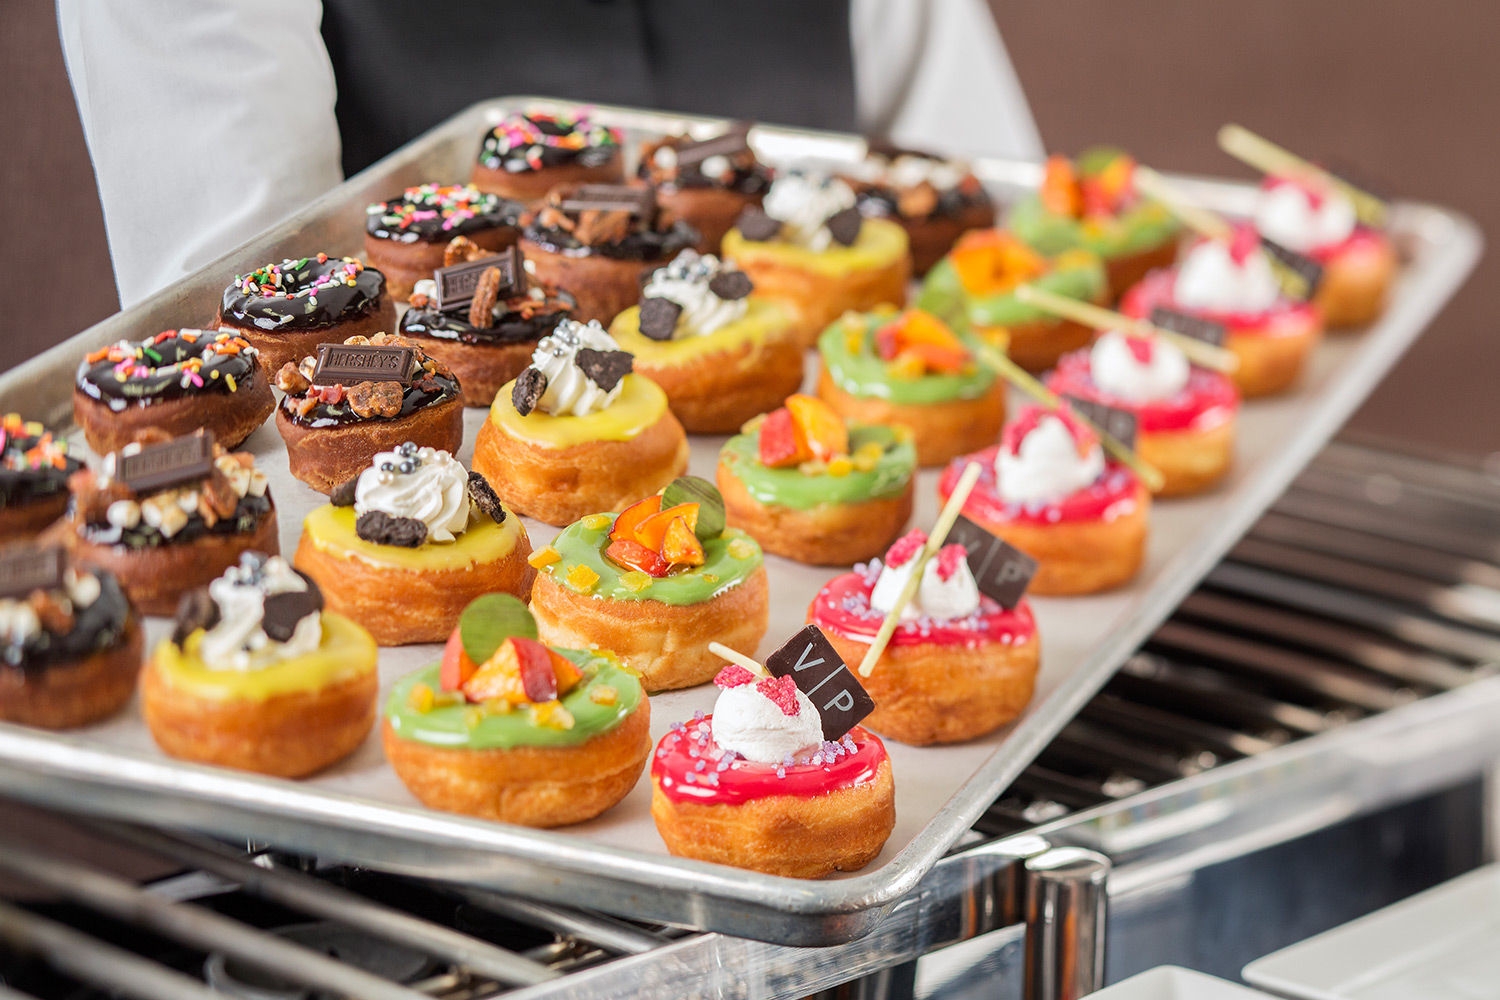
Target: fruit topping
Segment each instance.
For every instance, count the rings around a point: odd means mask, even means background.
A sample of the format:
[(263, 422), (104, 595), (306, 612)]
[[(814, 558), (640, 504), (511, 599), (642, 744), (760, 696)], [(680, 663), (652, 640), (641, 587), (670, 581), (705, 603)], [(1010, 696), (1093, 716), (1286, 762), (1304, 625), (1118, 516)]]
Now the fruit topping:
[(970, 361), (969, 352), (943, 321), (927, 312), (912, 310), (902, 314), (890, 323), (879, 328), (875, 334), (875, 346), (880, 357), (903, 371), (911, 371), (918, 375), (928, 373), (953, 374), (962, 371)]
[(1080, 215), (1083, 207), (1082, 195), (1074, 167), (1067, 157), (1054, 154), (1046, 162), (1044, 178), (1039, 192), (1042, 203), (1049, 212), (1075, 218)]
[[(660, 551), (663, 558), (673, 566), (699, 566), (705, 563), (705, 551), (686, 518), (678, 516), (668, 525)], [(693, 517), (696, 519), (696, 509)], [(696, 505), (683, 505), (693, 507)]]
[(1069, 432), (1077, 447), (1079, 456), (1086, 456), (1098, 443), (1097, 435), (1087, 427), (1066, 407), (1051, 409), (1039, 406), (1027, 406), (1002, 434), (1002, 447), (1011, 454), (1018, 454), (1022, 443), (1029, 434), (1038, 427), (1043, 417), (1050, 416), (1059, 420)]
[(783, 468), (796, 466), (810, 459), (812, 455), (805, 439), (796, 425), (789, 410), (784, 407), (767, 413), (759, 428), (758, 456), (761, 463), (769, 468)]
[(966, 565), (967, 555), (967, 549), (961, 544), (954, 543), (943, 546), (937, 553), (937, 574), (940, 580), (944, 582), (949, 581), (962, 565)]
[(515, 705), (529, 703), (534, 705), (554, 701), (577, 686), (583, 675), (572, 662), (535, 639), (519, 636), (510, 636), (462, 683), (461, 688), (466, 698), (472, 702), (500, 700)]
[(728, 664), (717, 673), (712, 682), (720, 689), (728, 689), (754, 683), (757, 676), (744, 667), (738, 664)]
[(795, 682), (789, 674), (785, 676), (763, 678), (756, 682), (756, 690), (773, 702), (786, 717), (797, 717), (800, 713), (800, 706), (797, 699), (798, 690)]
[(677, 519), (686, 520), (688, 529), (691, 533), (696, 525), (698, 513), (697, 504), (685, 503), (664, 509), (648, 517), (635, 527), (632, 538), (653, 551), (660, 552), (671, 524)]
[(647, 519), (660, 511), (664, 502), (664, 494), (647, 496), (629, 506), (615, 519), (610, 535), (611, 540), (627, 539), (639, 541), (636, 535), (636, 528)]
[(587, 566), (580, 563), (569, 568), (566, 572), (564, 577), (566, 582), (576, 591), (584, 593), (591, 592), (599, 580), (599, 574)]
[(632, 539), (620, 538), (610, 542), (605, 551), (605, 556), (617, 564), (646, 574), (651, 577), (660, 578), (667, 576), (671, 567), (670, 561), (656, 551)]
[(1007, 293), (1018, 285), (1044, 274), (1048, 263), (1043, 257), (1009, 234), (998, 230), (971, 230), (960, 238), (949, 258), (965, 290), (974, 295), (993, 295)]
[(918, 553), (927, 542), (927, 534), (920, 529), (914, 529), (894, 542), (887, 552), (885, 561), (886, 565), (892, 568), (896, 568), (904, 565)]
[(464, 650), (460, 629), (455, 628), (445, 645), (440, 667), (440, 685), (443, 690), (449, 691), (460, 690), (477, 669), (477, 665)]
[(813, 458), (826, 462), (836, 456), (847, 454), (849, 445), (847, 428), (844, 422), (828, 404), (815, 397), (798, 393), (787, 398), (786, 406), (802, 435)]
[(528, 562), (533, 568), (541, 569), (559, 562), (562, 558), (560, 553), (553, 546), (548, 545), (535, 550), (528, 558)]

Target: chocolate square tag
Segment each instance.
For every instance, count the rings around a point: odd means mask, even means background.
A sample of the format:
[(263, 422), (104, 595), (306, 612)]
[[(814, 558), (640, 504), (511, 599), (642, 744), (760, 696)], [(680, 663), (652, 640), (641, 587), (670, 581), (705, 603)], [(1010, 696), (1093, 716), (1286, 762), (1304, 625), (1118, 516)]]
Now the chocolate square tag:
[(654, 214), (656, 207), (655, 191), (648, 187), (625, 185), (583, 184), (562, 200), (559, 206), (565, 212), (597, 211), (602, 212), (625, 212), (634, 217), (648, 218)]
[(1064, 399), (1078, 414), (1128, 449), (1133, 449), (1137, 432), (1137, 419), (1135, 414), (1127, 410), (1109, 406), (1105, 404), (1071, 395), (1064, 395)]
[(1149, 322), (1156, 327), (1174, 332), (1216, 346), (1223, 346), (1227, 335), (1226, 327), (1221, 323), (1157, 305), (1152, 311), (1149, 317)]
[(394, 346), (323, 344), (318, 347), (318, 360), (311, 381), (315, 385), (323, 386), (337, 384), (351, 385), (366, 381), (382, 382), (395, 381), (404, 385), (410, 382), (415, 369), (413, 348), (406, 346)]
[(116, 476), (128, 489), (137, 494), (148, 493), (185, 483), (199, 481), (210, 475), (214, 467), (213, 445), (215, 439), (210, 431), (199, 432), (160, 444), (148, 446), (133, 454), (117, 454)]
[(699, 168), (703, 161), (714, 156), (732, 157), (749, 149), (748, 139), (749, 123), (739, 123), (722, 135), (703, 140), (684, 143), (677, 147), (676, 152), (679, 168), (688, 167)]
[(63, 586), (67, 560), (64, 550), (59, 546), (39, 546), (31, 544), (17, 544), (0, 549), (0, 599), (23, 599), (36, 590), (55, 590)]
[(967, 553), (966, 560), (980, 592), (994, 600), (1007, 610), (1014, 609), (1023, 596), (1038, 567), (1036, 560), (961, 514), (950, 530), (946, 542), (963, 545)]
[(498, 268), (501, 278), (498, 299), (503, 300), (525, 293), (527, 286), (522, 254), (519, 247), (513, 246), (496, 256), (489, 256), (437, 269), (433, 275), (436, 286), (435, 305), (441, 311), (454, 311), (470, 306), (483, 273), (491, 267)]
[(770, 655), (765, 665), (773, 676), (791, 676), (798, 687), (819, 710), (825, 741), (837, 741), (873, 710), (874, 702), (818, 626), (808, 625)]
[(1261, 244), (1268, 256), (1283, 292), (1290, 298), (1301, 301), (1307, 301), (1314, 297), (1322, 278), (1323, 268), (1319, 262), (1262, 236)]

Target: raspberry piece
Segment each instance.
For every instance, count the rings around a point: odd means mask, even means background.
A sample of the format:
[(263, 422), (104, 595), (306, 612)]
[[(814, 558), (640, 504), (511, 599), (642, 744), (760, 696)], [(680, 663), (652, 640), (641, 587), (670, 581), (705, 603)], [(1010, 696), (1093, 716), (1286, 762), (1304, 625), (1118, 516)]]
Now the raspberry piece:
[(904, 565), (917, 554), (926, 543), (927, 539), (926, 533), (919, 529), (914, 529), (899, 539), (891, 546), (886, 555), (885, 564), (893, 569)]
[(937, 574), (943, 582), (949, 581), (962, 564), (966, 563), (967, 551), (962, 544), (953, 543), (943, 546), (937, 554)]
[(1250, 226), (1241, 226), (1235, 232), (1230, 244), (1230, 255), (1235, 264), (1243, 265), (1253, 251), (1259, 247), (1259, 237), (1255, 229)]
[(800, 708), (796, 697), (797, 688), (794, 680), (789, 676), (763, 678), (756, 683), (756, 690), (773, 702), (785, 716), (794, 717), (799, 716)]
[(714, 685), (722, 689), (735, 688), (755, 681), (755, 675), (744, 667), (737, 664), (730, 664), (721, 669), (714, 679)]

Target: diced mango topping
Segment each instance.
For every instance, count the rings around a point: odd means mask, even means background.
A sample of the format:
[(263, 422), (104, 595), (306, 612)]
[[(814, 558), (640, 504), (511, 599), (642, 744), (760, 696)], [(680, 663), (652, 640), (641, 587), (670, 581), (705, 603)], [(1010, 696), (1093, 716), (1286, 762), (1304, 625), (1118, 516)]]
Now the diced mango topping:
[(595, 531), (603, 529), (611, 524), (611, 519), (608, 515), (602, 514), (592, 514), (581, 519), (581, 523), (584, 528)]
[(599, 581), (599, 574), (585, 564), (575, 564), (567, 570), (564, 578), (569, 585), (577, 591), (585, 593), (592, 591)]
[(561, 560), (562, 556), (553, 546), (547, 545), (532, 552), (527, 561), (533, 568), (542, 569), (556, 563)]
[(571, 730), (575, 724), (575, 720), (572, 714), (558, 701), (550, 701), (530, 706), (531, 719), (534, 725), (566, 730)]
[(608, 706), (616, 703), (618, 696), (617, 690), (612, 686), (600, 684), (590, 689), (589, 698), (594, 703)]
[(433, 709), (435, 702), (435, 696), (431, 687), (425, 684), (418, 683), (411, 688), (408, 698), (410, 707), (415, 711), (425, 714)]
[(652, 582), (652, 576), (638, 570), (631, 570), (621, 575), (620, 582), (627, 589), (633, 592), (641, 592), (650, 586)]
[(730, 541), (727, 547), (728, 554), (735, 559), (745, 560), (753, 558), (758, 554), (758, 547), (748, 539), (743, 537), (739, 537)]
[(852, 472), (854, 468), (853, 463), (849, 457), (844, 455), (840, 455), (830, 460), (827, 466), (827, 471), (830, 476), (837, 477), (842, 477), (846, 476)]

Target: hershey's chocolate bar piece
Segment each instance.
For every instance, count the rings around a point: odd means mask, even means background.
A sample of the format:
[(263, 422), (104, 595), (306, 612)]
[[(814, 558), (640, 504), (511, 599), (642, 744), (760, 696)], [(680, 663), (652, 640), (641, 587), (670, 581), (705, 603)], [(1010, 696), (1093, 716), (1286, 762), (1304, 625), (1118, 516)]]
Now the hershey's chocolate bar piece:
[(213, 447), (215, 442), (212, 433), (205, 430), (160, 444), (145, 447), (135, 454), (117, 456), (116, 477), (129, 489), (138, 495), (185, 483), (202, 480), (211, 474), (214, 467)]
[(963, 545), (967, 553), (966, 560), (980, 592), (994, 600), (1006, 609), (1013, 609), (1019, 603), (1038, 567), (1036, 560), (961, 514), (950, 530), (946, 543)]
[(1148, 321), (1153, 325), (1216, 346), (1223, 346), (1227, 335), (1226, 327), (1221, 323), (1157, 305), (1152, 311)]
[(1306, 302), (1315, 296), (1323, 274), (1323, 267), (1319, 262), (1262, 236), (1261, 243), (1269, 258), (1283, 291), (1288, 297)]
[(324, 344), (319, 346), (317, 364), (311, 380), (314, 385), (357, 384), (364, 381), (409, 383), (414, 373), (414, 349), (408, 346), (391, 346)]
[(63, 587), (67, 560), (65, 551), (57, 545), (41, 546), (23, 543), (0, 548), (0, 599), (23, 599), (36, 590), (54, 590)]
[(770, 655), (766, 663), (768, 671), (775, 676), (791, 676), (798, 687), (818, 709), (822, 721), (824, 740), (837, 741), (873, 710), (874, 702), (818, 626), (808, 625)]
[(501, 273), (500, 299), (511, 298), (526, 292), (527, 280), (520, 247), (512, 246), (500, 254), (452, 265), (435, 270), (433, 275), (436, 286), (435, 305), (441, 311), (452, 311), (468, 306), (472, 301), (481, 276), (490, 267), (496, 267)]
[(1071, 395), (1065, 395), (1064, 398), (1073, 409), (1096, 427), (1118, 441), (1128, 449), (1134, 449), (1137, 430), (1137, 419), (1134, 413), (1098, 402)]
[(750, 123), (737, 123), (729, 132), (708, 139), (684, 143), (675, 149), (679, 167), (696, 166), (712, 156), (733, 156), (749, 149), (748, 138)]
[(656, 211), (655, 191), (651, 188), (625, 185), (586, 184), (579, 187), (561, 201), (559, 208), (568, 212), (596, 211), (609, 212), (624, 211), (635, 217), (648, 218)]

